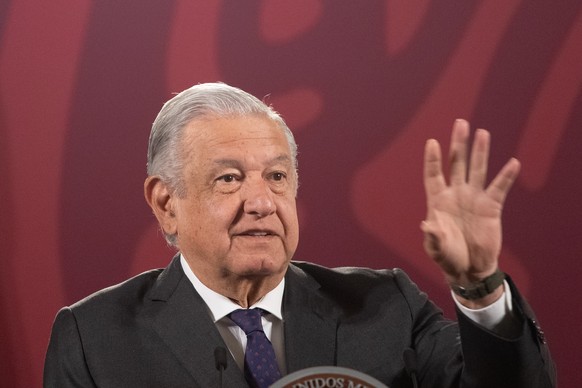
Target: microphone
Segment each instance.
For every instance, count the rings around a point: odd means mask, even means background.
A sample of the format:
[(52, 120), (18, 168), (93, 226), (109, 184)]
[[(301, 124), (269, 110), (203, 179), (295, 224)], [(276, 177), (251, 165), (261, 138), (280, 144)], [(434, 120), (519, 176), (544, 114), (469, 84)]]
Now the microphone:
[(406, 348), (403, 353), (403, 359), (406, 371), (410, 377), (413, 384), (413, 388), (418, 388), (417, 373), (417, 362), (416, 355), (415, 351), (411, 348)]
[(219, 372), (219, 383), (218, 388), (222, 388), (223, 384), (223, 372), (227, 367), (227, 362), (226, 349), (223, 347), (219, 346), (214, 349), (215, 365), (216, 368)]

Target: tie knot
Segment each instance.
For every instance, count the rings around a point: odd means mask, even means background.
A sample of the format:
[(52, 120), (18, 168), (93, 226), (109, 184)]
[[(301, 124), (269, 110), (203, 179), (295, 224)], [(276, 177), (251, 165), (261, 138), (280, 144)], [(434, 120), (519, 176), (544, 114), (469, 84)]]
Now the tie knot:
[(253, 332), (258, 331), (263, 331), (261, 319), (262, 313), (260, 309), (238, 309), (229, 314), (230, 319), (234, 322), (248, 335)]

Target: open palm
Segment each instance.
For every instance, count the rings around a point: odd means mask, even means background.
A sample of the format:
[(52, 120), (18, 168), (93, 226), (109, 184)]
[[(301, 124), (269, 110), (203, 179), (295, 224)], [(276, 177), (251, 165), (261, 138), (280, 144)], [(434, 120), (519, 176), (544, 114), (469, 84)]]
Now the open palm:
[(504, 201), (519, 172), (520, 164), (516, 159), (509, 160), (489, 185), (485, 187), (486, 181), (490, 139), (490, 134), (481, 128), (476, 131), (469, 162), (468, 150), (469, 124), (463, 120), (457, 120), (453, 126), (450, 149), (450, 181), (448, 185), (443, 173), (441, 152), (439, 143), (433, 139), (427, 141), (425, 149), (424, 174), (424, 182), (427, 198), (427, 216), (421, 227), (425, 235), (425, 250), (441, 267), (450, 283), (467, 284), (487, 277), (497, 269), (502, 239), (501, 217)]

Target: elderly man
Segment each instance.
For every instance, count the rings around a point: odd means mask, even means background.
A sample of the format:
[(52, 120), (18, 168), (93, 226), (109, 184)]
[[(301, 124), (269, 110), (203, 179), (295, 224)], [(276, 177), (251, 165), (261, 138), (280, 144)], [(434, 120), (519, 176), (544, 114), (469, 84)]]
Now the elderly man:
[(508, 277), (499, 270), (498, 259), (501, 248), (501, 210), (506, 196), (519, 171), (519, 162), (512, 158), (487, 187), (485, 183), (490, 139), (486, 130), (477, 130), (468, 162), (469, 123), (458, 119), (452, 131), (450, 184), (442, 174), (440, 146), (434, 139), (426, 142), (424, 178), (428, 205), (427, 219), (422, 222), (427, 253), (439, 264), (453, 291), (459, 323), (448, 321), (402, 270), (373, 270), (358, 268), (329, 269), (312, 263), (291, 261), (299, 240), (296, 198), (298, 183), (295, 139), (281, 117), (260, 100), (237, 88), (219, 83), (198, 85), (184, 91), (166, 103), (153, 124), (149, 145), (145, 196), (168, 241), (180, 251), (166, 269), (149, 271), (60, 310), (55, 321), (45, 364), (45, 387), (211, 387), (220, 384), (214, 351), (228, 348), (223, 383), (227, 387), (255, 386), (266, 387), (284, 375), (304, 368), (322, 365), (346, 366), (364, 372), (392, 387), (412, 386), (402, 355), (411, 348), (416, 353), (416, 377), (422, 387), (552, 387), (555, 383), (555, 372), (545, 341), (531, 311)]

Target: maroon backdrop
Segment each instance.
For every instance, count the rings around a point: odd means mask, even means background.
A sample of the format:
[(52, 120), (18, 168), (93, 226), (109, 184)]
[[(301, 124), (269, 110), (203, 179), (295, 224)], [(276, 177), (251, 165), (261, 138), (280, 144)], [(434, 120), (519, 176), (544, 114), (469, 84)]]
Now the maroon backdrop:
[(420, 173), (424, 140), (432, 136), (448, 144), (448, 132), (456, 116), (493, 131), (492, 168), (496, 170), (512, 155), (523, 161), (523, 171), (509, 198), (504, 219), (503, 269), (511, 273), (536, 309), (556, 360), (562, 387), (576, 387), (581, 380), (580, 359), (582, 309), (577, 297), (582, 276), (582, 204), (582, 1), (534, 2), (518, 0), (434, 2), (416, 0), (348, 2), (307, 0), (233, 1), (50, 1), (0, 0), (0, 253), (0, 385), (8, 387), (41, 386), (43, 360), (52, 321), (58, 309), (94, 291), (152, 267), (165, 266), (173, 252), (166, 247), (142, 195), (147, 139), (150, 125), (165, 99), (194, 83), (222, 80), (265, 98), (287, 119), (298, 139), (301, 185), (298, 203), (302, 227), (297, 258), (325, 264), (404, 268), (451, 315), (451, 301), (436, 265), (424, 256), (418, 224), (426, 211)]

